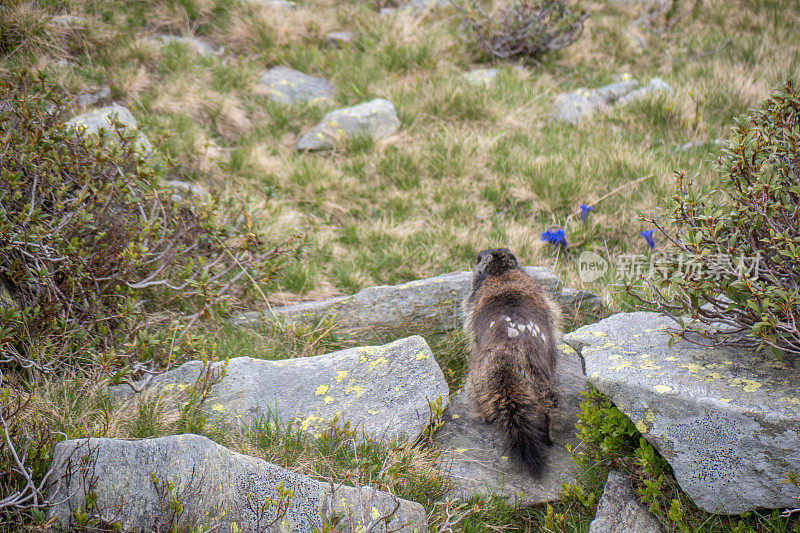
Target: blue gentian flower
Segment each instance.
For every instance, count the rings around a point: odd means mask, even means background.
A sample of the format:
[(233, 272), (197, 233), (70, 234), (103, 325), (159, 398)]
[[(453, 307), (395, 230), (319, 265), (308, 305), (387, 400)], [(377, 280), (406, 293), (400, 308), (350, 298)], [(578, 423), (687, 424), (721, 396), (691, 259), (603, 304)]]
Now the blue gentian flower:
[(589, 214), (593, 209), (594, 206), (590, 206), (583, 204), (579, 205), (579, 206), (581, 210), (581, 214), (580, 217), (582, 222), (586, 222), (585, 221)]
[(653, 238), (653, 234), (655, 230), (651, 229), (649, 230), (641, 231), (639, 232), (641, 236), (645, 239), (651, 249), (655, 247), (655, 243)]
[(566, 248), (568, 244), (565, 235), (565, 231), (562, 229), (558, 229), (556, 230), (547, 230), (541, 234), (541, 240), (548, 242), (555, 245), (560, 245)]

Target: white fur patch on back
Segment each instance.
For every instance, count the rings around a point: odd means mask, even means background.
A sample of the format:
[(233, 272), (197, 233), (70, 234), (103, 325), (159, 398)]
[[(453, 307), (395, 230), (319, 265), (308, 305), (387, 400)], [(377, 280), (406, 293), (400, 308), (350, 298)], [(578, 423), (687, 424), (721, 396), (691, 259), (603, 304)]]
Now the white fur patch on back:
[(513, 327), (508, 327), (507, 333), (509, 338), (515, 338), (519, 335), (520, 331)]

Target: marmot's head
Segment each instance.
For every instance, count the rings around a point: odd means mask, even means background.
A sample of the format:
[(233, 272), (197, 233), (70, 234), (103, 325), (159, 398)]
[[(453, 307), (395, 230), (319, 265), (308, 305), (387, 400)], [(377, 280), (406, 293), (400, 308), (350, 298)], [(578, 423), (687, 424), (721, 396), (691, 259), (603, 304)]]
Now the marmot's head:
[(487, 249), (480, 252), (477, 257), (477, 263), (473, 272), (472, 292), (477, 291), (485, 280), (490, 277), (498, 276), (509, 270), (519, 268), (517, 259), (509, 249), (505, 248), (499, 248), (495, 249)]

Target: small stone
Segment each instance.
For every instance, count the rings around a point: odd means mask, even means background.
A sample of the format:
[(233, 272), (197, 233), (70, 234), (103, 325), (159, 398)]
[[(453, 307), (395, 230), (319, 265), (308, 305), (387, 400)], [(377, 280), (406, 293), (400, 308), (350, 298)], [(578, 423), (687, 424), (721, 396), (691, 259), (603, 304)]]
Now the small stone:
[(84, 107), (93, 105), (102, 100), (108, 99), (111, 95), (111, 89), (107, 86), (103, 86), (97, 91), (92, 93), (88, 93), (82, 94), (77, 97), (77, 104)]
[(69, 14), (59, 15), (55, 16), (51, 19), (52, 23), (61, 26), (73, 26), (84, 25), (87, 23), (87, 19), (83, 17)]
[(620, 105), (624, 105), (634, 101), (642, 99), (649, 95), (660, 92), (665, 93), (671, 93), (672, 91), (671, 87), (659, 78), (653, 78), (646, 86), (631, 92), (621, 97), (618, 102)]
[(559, 296), (558, 301), (563, 310), (573, 310), (583, 314), (589, 315), (598, 319), (602, 317), (605, 313), (605, 305), (600, 297), (592, 293), (585, 291), (572, 288), (564, 287)]
[(269, 98), (275, 101), (283, 103), (316, 103), (331, 102), (333, 98), (334, 88), (329, 81), (311, 76), (295, 70), (284, 67), (276, 67), (267, 71), (260, 79), (260, 83), (266, 86)]
[(325, 44), (329, 47), (335, 47), (340, 46), (347, 45), (351, 44), (356, 37), (356, 33), (349, 31), (343, 31), (339, 32), (331, 32), (325, 35)]
[(196, 38), (162, 34), (157, 37), (157, 42), (161, 44), (167, 45), (172, 43), (176, 43), (187, 46), (191, 50), (198, 55), (203, 56), (213, 56), (222, 54), (222, 49), (216, 50), (208, 43)]
[(486, 87), (493, 85), (496, 80), (498, 72), (497, 68), (488, 68), (486, 69), (477, 69), (463, 74), (462, 76), (469, 84)]
[(178, 180), (168, 180), (166, 183), (167, 186), (175, 190), (175, 194), (173, 196), (173, 200), (181, 200), (188, 196), (201, 197), (207, 196), (208, 192), (202, 187), (196, 184)]
[[(138, 130), (137, 122), (128, 108), (115, 103), (110, 106), (105, 107), (83, 114), (74, 117), (64, 124), (68, 127), (72, 126), (83, 131), (87, 134), (99, 134), (101, 129), (108, 131), (112, 128), (111, 117), (116, 116), (117, 121), (123, 124), (127, 130)], [(140, 150), (147, 154), (152, 152), (152, 146), (147, 138), (143, 133), (139, 132), (138, 138), (136, 143)]]
[(333, 148), (337, 143), (356, 137), (370, 137), (374, 139), (379, 139), (392, 135), (399, 129), (400, 123), (392, 103), (384, 99), (376, 99), (369, 102), (331, 112), (325, 115), (320, 123), (302, 136), (296, 146), (297, 150), (317, 150)]
[(578, 124), (582, 119), (592, 115), (597, 110), (605, 108), (623, 97), (638, 86), (638, 82), (634, 79), (623, 79), (623, 80), (604, 86), (593, 89), (580, 88), (568, 93), (563, 93), (557, 96), (553, 107), (552, 116), (554, 120), (574, 124)]
[[(58, 443), (53, 450), (53, 473), (48, 491), (48, 501), (59, 502), (49, 508), (48, 515), (59, 519), (66, 530), (76, 511), (86, 503), (87, 491), (92, 491), (96, 507), (120, 524), (123, 531), (148, 532), (169, 521), (174, 512), (171, 503), (174, 498), (181, 502), (180, 525), (189, 529), (233, 531), (304, 531), (321, 530), (323, 517), (342, 514), (341, 524), (349, 531), (363, 529), (373, 520), (389, 516), (396, 506), (397, 510), (389, 519), (389, 528), (380, 523), (375, 526), (374, 532), (399, 531), (407, 533), (427, 531), (426, 514), (422, 505), (367, 487), (355, 488), (340, 484), (324, 483), (256, 458), (231, 451), (203, 436), (186, 434), (133, 441), (103, 438), (69, 440)], [(280, 500), (277, 488), (281, 484), (293, 493), (284, 517), (277, 516), (277, 505)], [(279, 518), (277, 525), (267, 529), (262, 527)], [(263, 507), (263, 514), (253, 511)]]
[(589, 533), (662, 533), (664, 530), (659, 521), (640, 503), (631, 487), (628, 478), (620, 472), (613, 471), (608, 474), (607, 481), (594, 518), (589, 527)]
[[(212, 387), (207, 402), (210, 415), (226, 421), (248, 424), (270, 411), (282, 421), (295, 421), (302, 430), (315, 434), (325, 431), (335, 416), (375, 439), (415, 440), (429, 421), (429, 402), (441, 397), (443, 408), (449, 403), (449, 389), (428, 345), (422, 337), (413, 336), (384, 345), (353, 348), (313, 357), (274, 361), (241, 357), (230, 359), (223, 380)], [(190, 361), (175, 369), (153, 378), (147, 387), (168, 392), (192, 385), (204, 369), (202, 361)], [(112, 393), (119, 397), (129, 397), (133, 394), (127, 385), (111, 387)], [(222, 363), (214, 363), (211, 370), (216, 373), (224, 368)], [(329, 402), (324, 401), (327, 396), (334, 398)]]

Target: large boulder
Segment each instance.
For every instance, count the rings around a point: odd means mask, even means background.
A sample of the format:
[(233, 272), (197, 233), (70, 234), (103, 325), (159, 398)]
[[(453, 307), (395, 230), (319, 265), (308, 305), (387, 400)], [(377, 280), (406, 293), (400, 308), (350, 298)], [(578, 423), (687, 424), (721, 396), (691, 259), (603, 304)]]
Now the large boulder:
[[(119, 523), (124, 531), (148, 532), (173, 525), (185, 528), (200, 526), (219, 527), (221, 531), (309, 532), (322, 526), (324, 518), (343, 513), (347, 532), (365, 530), (376, 520), (375, 531), (400, 531), (414, 533), (427, 530), (425, 511), (420, 504), (400, 499), (388, 493), (363, 487), (357, 488), (320, 482), (259, 459), (234, 452), (202, 436), (187, 434), (135, 441), (99, 438), (62, 441), (56, 445), (53, 455), (54, 472), (48, 495), (50, 501), (60, 502), (49, 508), (50, 516), (59, 518), (64, 526), (70, 523), (75, 511), (85, 506), (90, 490), (102, 519)], [(277, 489), (282, 482), (284, 490), (294, 491), (291, 500), (283, 499), (285, 512), (279, 511), (279, 505), (269, 505), (261, 512), (264, 503), (280, 504), (281, 498)], [(181, 507), (179, 514), (171, 504), (174, 498)], [(172, 525), (168, 522), (177, 514), (181, 515)], [(388, 528), (382, 521), (387, 516)]]
[(682, 489), (704, 510), (715, 513), (737, 514), (755, 508), (776, 508), (796, 506), (800, 489), (783, 481), (787, 472), (795, 470), (800, 462), (800, 360), (777, 361), (769, 354), (757, 354), (748, 349), (727, 347), (707, 347), (684, 340), (674, 341), (668, 330), (676, 325), (668, 318), (655, 313), (637, 312), (614, 315), (598, 323), (583, 327), (565, 336), (564, 340), (582, 355), (589, 380), (632, 420), (644, 436), (670, 464)]
[(320, 123), (302, 136), (298, 141), (296, 146), (297, 150), (316, 150), (329, 149), (346, 140), (361, 137), (379, 139), (392, 135), (399, 129), (400, 123), (393, 104), (386, 99), (376, 99), (371, 101), (354, 106), (333, 111), (325, 115)]
[[(74, 117), (65, 123), (66, 126), (75, 128), (82, 131), (87, 134), (92, 134), (99, 135), (101, 131), (110, 132), (112, 125), (112, 116), (118, 122), (122, 124), (127, 132), (132, 133), (138, 131), (138, 125), (133, 115), (127, 107), (114, 103), (114, 104), (85, 113)], [(143, 133), (138, 132), (136, 143), (139, 149), (146, 153), (152, 152), (152, 145)]]
[[(395, 439), (415, 439), (431, 419), (429, 403), (441, 396), (443, 407), (448, 406), (449, 390), (442, 372), (425, 340), (417, 335), (384, 345), (353, 348), (313, 357), (274, 361), (240, 357), (229, 361), (222, 381), (212, 386), (206, 404), (210, 414), (226, 421), (236, 421), (247, 424), (270, 412), (283, 421), (294, 420), (302, 430), (315, 434), (325, 430), (335, 417), (350, 422), (351, 427), (374, 438)], [(190, 361), (151, 380), (147, 387), (167, 392), (177, 392), (195, 383), (207, 369), (201, 361)], [(132, 392), (128, 386), (118, 386), (113, 391), (118, 395), (130, 396)], [(219, 372), (224, 363), (212, 364), (211, 372)]]
[[(257, 324), (263, 319), (279, 319), (289, 322), (309, 322), (322, 319), (334, 320), (343, 327), (394, 328), (423, 324), (452, 328), (460, 325), (461, 301), (467, 296), (471, 284), (472, 272), (460, 271), (391, 286), (384, 285), (366, 288), (351, 296), (332, 298), (324, 301), (308, 302), (272, 308), (264, 311), (246, 313), (234, 319), (235, 324)], [(549, 269), (541, 267), (526, 267), (526, 271), (536, 279), (557, 299), (561, 294), (561, 282)], [(575, 298), (569, 300), (569, 307), (575, 303)]]
[(494, 426), (486, 424), (475, 413), (463, 389), (452, 398), (450, 406), (444, 414), (443, 424), (434, 439), (443, 451), (443, 468), (453, 481), (452, 496), (463, 497), (492, 494), (519, 501), (525, 505), (535, 505), (557, 500), (563, 483), (573, 483), (577, 472), (566, 445), (576, 446), (575, 428), (581, 397), (580, 392), (586, 390), (587, 382), (583, 373), (580, 359), (572, 349), (565, 345), (560, 345), (558, 355), (556, 377), (559, 401), (551, 430), (553, 445), (549, 450), (544, 474), (539, 478), (533, 478), (516, 458), (510, 457), (500, 430)]
[(268, 98), (281, 103), (308, 103), (315, 104), (333, 101), (334, 86), (327, 80), (311, 76), (296, 70), (284, 67), (275, 67), (265, 72), (258, 81), (267, 88)]
[(660, 523), (638, 500), (627, 477), (618, 471), (611, 471), (608, 475), (607, 481), (594, 518), (589, 527), (589, 533), (662, 533), (664, 530)]

